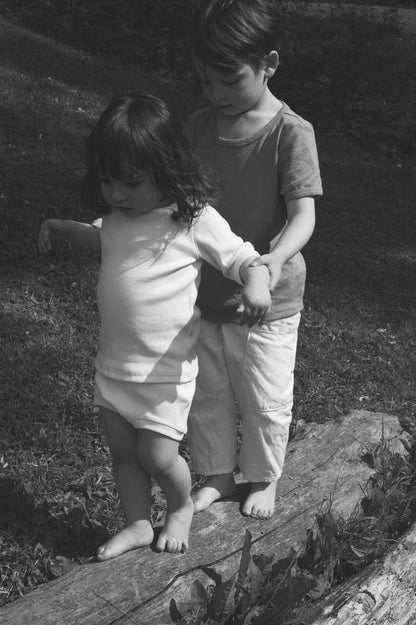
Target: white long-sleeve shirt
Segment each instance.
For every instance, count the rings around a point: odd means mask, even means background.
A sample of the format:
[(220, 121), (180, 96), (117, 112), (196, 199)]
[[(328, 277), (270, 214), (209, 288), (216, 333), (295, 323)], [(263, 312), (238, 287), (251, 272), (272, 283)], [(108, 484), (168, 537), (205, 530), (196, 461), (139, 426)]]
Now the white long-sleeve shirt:
[(95, 360), (96, 369), (110, 378), (140, 382), (184, 382), (193, 379), (197, 373), (196, 345), (198, 334), (199, 311), (195, 305), (203, 259), (220, 270), (229, 278), (241, 284), (240, 267), (244, 261), (258, 255), (251, 244), (246, 242), (232, 232), (228, 223), (209, 205), (193, 222), (190, 228), (181, 220), (175, 221), (170, 217), (177, 205), (167, 207), (153, 210), (134, 220), (116, 210), (103, 218), (101, 232), (101, 264), (97, 292), (101, 326), (98, 353)]

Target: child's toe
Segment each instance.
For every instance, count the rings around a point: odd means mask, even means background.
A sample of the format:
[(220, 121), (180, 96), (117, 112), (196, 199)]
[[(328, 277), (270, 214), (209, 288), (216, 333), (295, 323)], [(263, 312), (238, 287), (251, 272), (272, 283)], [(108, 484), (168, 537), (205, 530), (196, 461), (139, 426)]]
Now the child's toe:
[(160, 536), (157, 542), (155, 547), (158, 552), (162, 552), (165, 551), (166, 543), (166, 539), (162, 536)]
[(172, 539), (167, 539), (165, 545), (165, 551), (169, 552), (170, 553), (176, 553), (177, 547), (177, 543), (176, 541)]

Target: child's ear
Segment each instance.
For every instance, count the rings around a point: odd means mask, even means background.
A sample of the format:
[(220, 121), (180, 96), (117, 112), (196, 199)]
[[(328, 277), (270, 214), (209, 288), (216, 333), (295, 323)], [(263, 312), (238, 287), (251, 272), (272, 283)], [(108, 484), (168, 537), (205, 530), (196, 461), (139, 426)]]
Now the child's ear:
[(263, 62), (263, 67), (265, 74), (266, 78), (272, 78), (276, 71), (278, 67), (279, 63), (279, 55), (276, 50), (272, 50), (264, 57)]

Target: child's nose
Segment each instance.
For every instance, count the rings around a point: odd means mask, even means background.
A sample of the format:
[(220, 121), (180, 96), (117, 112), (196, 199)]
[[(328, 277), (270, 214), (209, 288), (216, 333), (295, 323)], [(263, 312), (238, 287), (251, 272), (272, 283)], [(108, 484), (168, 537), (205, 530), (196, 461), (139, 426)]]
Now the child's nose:
[(123, 200), (125, 197), (123, 190), (120, 185), (116, 184), (112, 184), (111, 190), (111, 194), (112, 200), (116, 202), (119, 201)]

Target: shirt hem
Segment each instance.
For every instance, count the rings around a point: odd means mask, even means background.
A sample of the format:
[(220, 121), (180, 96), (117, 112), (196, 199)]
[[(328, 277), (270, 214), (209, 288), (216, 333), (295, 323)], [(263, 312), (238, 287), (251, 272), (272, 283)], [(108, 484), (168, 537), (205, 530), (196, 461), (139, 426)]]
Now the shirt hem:
[(190, 382), (196, 378), (198, 372), (197, 368), (181, 376), (163, 375), (157, 376), (146, 374), (133, 374), (116, 371), (95, 365), (96, 371), (111, 379), (137, 383), (168, 383), (177, 384)]

